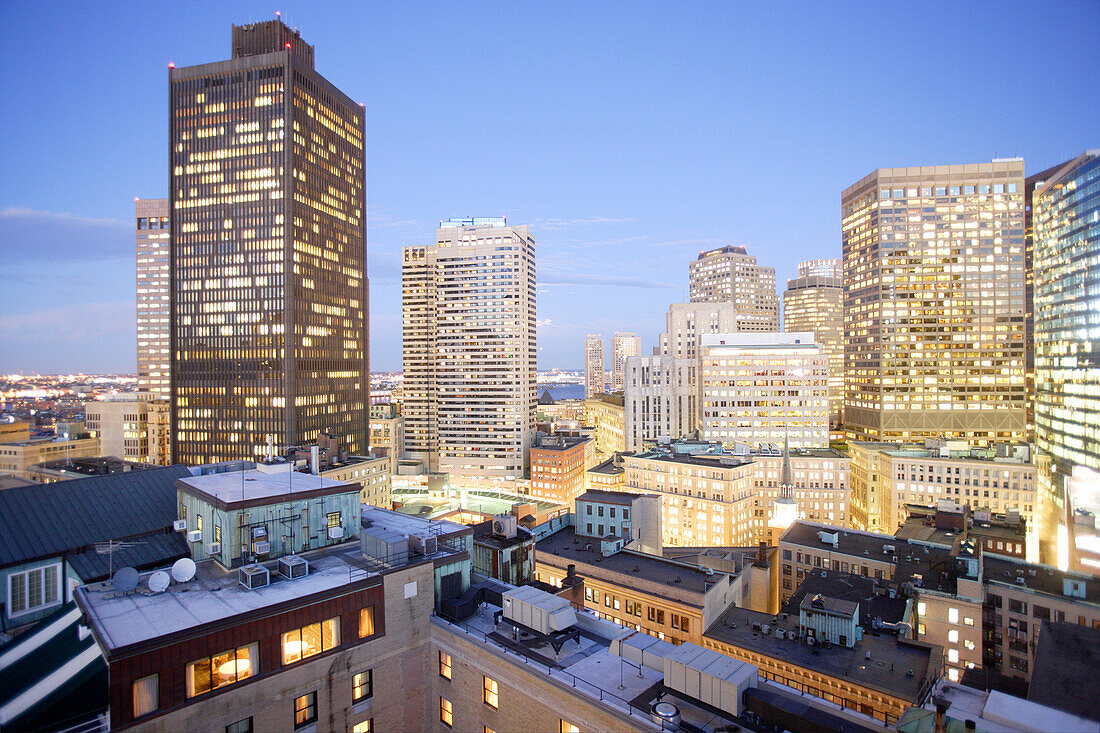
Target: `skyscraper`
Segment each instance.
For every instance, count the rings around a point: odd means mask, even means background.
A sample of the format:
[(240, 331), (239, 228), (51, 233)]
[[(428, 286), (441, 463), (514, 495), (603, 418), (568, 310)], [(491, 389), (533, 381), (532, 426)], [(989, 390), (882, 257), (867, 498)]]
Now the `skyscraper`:
[(894, 441), (933, 437), (960, 438), (975, 442), (1025, 439), (1024, 329), (1025, 325), (1024, 262), (1023, 160), (1011, 159), (982, 164), (878, 169), (849, 187), (842, 194), (842, 225), (845, 296), (845, 432), (850, 439)]
[(626, 359), (633, 356), (637, 356), (639, 351), (639, 342), (636, 333), (614, 332), (613, 341), (612, 392), (618, 392), (623, 390)]
[(508, 226), (504, 218), (466, 218), (441, 221), (434, 247), (406, 247), (403, 256), (403, 290), (406, 452), (425, 461), (430, 470), (468, 476), (515, 478), (524, 476), (534, 435), (536, 404), (536, 359), (535, 244), (526, 226)]
[(780, 309), (776, 288), (774, 268), (758, 266), (755, 256), (747, 254), (744, 246), (727, 246), (702, 253), (689, 266), (690, 297), (691, 303), (708, 302), (732, 303), (736, 308), (736, 332), (772, 332), (780, 330)]
[(844, 391), (844, 324), (843, 301), (844, 293), (840, 259), (801, 262), (799, 266), (798, 278), (789, 280), (783, 298), (783, 327), (785, 332), (813, 332), (815, 341), (829, 360), (829, 400), (830, 424), (834, 426), (839, 424), (843, 407)]
[(702, 336), (706, 334), (733, 333), (738, 331), (739, 320), (736, 306), (731, 303), (704, 302), (700, 303), (675, 303), (670, 305), (666, 315), (666, 331), (660, 335), (659, 351), (663, 355), (669, 355), (679, 359), (697, 360)]
[(170, 169), (173, 453), (175, 462), (196, 463), (261, 456), (268, 441), (279, 447), (312, 443), (322, 431), (336, 435), (351, 453), (365, 451), (368, 443), (368, 296), (364, 211), (364, 110), (314, 70), (313, 48), (278, 20), (232, 27), (232, 59), (170, 70)]
[(167, 199), (135, 199), (136, 241), (137, 371), (139, 391), (152, 393), (162, 399), (168, 399), (170, 392), (170, 335), (169, 210)]
[(585, 398), (597, 397), (605, 392), (604, 345), (602, 334), (587, 334), (585, 342)]
[[(1032, 207), (1034, 231), (1035, 352), (1036, 386), (1035, 421), (1039, 466), (1040, 537), (1043, 560), (1064, 566), (1078, 565), (1080, 553), (1075, 535), (1075, 509), (1082, 508), (1097, 512), (1096, 499), (1100, 494), (1100, 150), (1091, 150), (1053, 169), (1035, 186)], [(1098, 572), (1100, 555), (1087, 558), (1085, 570)]]

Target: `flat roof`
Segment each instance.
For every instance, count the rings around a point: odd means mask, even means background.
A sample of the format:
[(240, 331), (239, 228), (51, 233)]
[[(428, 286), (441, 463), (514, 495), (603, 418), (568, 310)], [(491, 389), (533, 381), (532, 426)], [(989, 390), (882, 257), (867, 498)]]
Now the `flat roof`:
[(119, 595), (108, 581), (77, 587), (75, 596), (101, 641), (111, 651), (287, 602), (293, 602), (307, 596), (348, 585), (358, 570), (358, 580), (381, 574), (367, 571), (365, 565), (357, 561), (361, 555), (357, 541), (300, 555), (310, 563), (308, 576), (288, 581), (276, 572), (270, 572), (270, 585), (252, 590), (240, 586), (238, 568), (227, 570), (212, 561), (200, 563), (193, 581), (182, 583), (172, 582), (168, 589), (158, 595), (148, 591), (146, 584), (149, 573), (143, 573), (136, 592)]
[(650, 496), (660, 498), (659, 494), (646, 494), (638, 492), (629, 492), (625, 491), (621, 492), (595, 489), (590, 489), (576, 497), (575, 501), (587, 501), (594, 502), (611, 503), (623, 505), (631, 505), (634, 499)]
[(240, 507), (277, 503), (272, 500), (289, 501), (309, 496), (359, 492), (359, 485), (311, 474), (304, 474), (291, 470), (287, 464), (287, 469), (271, 473), (258, 469), (182, 477), (177, 480), (177, 487), (181, 490), (200, 497), (223, 508)]
[(860, 617), (858, 621), (861, 626), (870, 627), (873, 618), (877, 618), (888, 623), (894, 623), (905, 620), (907, 600), (899, 596), (890, 599), (888, 593), (879, 594), (876, 579), (830, 569), (814, 568), (803, 580), (784, 606), (784, 610), (799, 608), (806, 598), (819, 594), (832, 598), (855, 602), (859, 603)]
[(531, 447), (531, 451), (552, 451), (561, 452), (570, 450), (581, 446), (594, 439), (590, 436), (577, 437), (565, 439), (564, 443), (560, 440), (556, 440), (549, 444), (540, 443)]
[(1071, 599), (1077, 602), (1100, 604), (1100, 578), (1084, 574), (1062, 571), (1055, 567), (1043, 564), (1025, 562), (1008, 557), (985, 554), (983, 558), (984, 572), (984, 580), (989, 583), (1019, 588), (1025, 587), (1033, 591), (1061, 598), (1069, 598), (1063, 594), (1063, 581), (1068, 579), (1084, 583), (1085, 597)]
[[(595, 473), (605, 475), (622, 475), (625, 471), (625, 466), (623, 459), (629, 456), (633, 456), (634, 452), (629, 451), (625, 452), (616, 452), (614, 456), (589, 469), (587, 473)], [(616, 457), (620, 458), (617, 466), (616, 464)]]
[(634, 458), (667, 462), (672, 462), (690, 465), (699, 465), (717, 468), (737, 468), (752, 464), (754, 460), (748, 456), (725, 453), (716, 454), (712, 453), (700, 453), (696, 454), (674, 453), (658, 450), (654, 450), (631, 456)]
[(440, 534), (444, 536), (457, 533), (473, 534), (473, 527), (443, 519), (426, 519), (363, 504), (360, 509), (361, 519), (371, 521), (374, 526), (393, 531), (406, 535), (417, 534), (438, 529)]
[[(798, 615), (792, 614), (786, 619), (734, 606), (726, 611), (703, 635), (707, 638), (883, 692), (910, 701), (917, 701), (925, 685), (930, 684), (926, 677), (940, 673), (936, 661), (943, 657), (942, 647), (910, 640), (900, 640), (890, 635), (876, 636), (867, 634), (851, 648), (833, 644), (827, 648), (811, 647), (797, 638), (799, 623)], [(753, 630), (753, 622), (792, 632), (796, 638), (780, 638)], [(910, 669), (914, 672), (911, 678), (907, 674)]]
[[(696, 602), (701, 605), (703, 593), (719, 578), (719, 570), (710, 575), (695, 566), (648, 554), (623, 550), (604, 558), (600, 552), (598, 539), (577, 536), (572, 526), (568, 526), (536, 542), (536, 562), (543, 562), (564, 569), (570, 563), (587, 566), (597, 570), (602, 574), (621, 576), (620, 584), (630, 588), (635, 577), (667, 588), (668, 597), (680, 600), (675, 594), (693, 594), (697, 596)], [(578, 573), (586, 574), (579, 566)], [(585, 549), (591, 544), (592, 550)]]

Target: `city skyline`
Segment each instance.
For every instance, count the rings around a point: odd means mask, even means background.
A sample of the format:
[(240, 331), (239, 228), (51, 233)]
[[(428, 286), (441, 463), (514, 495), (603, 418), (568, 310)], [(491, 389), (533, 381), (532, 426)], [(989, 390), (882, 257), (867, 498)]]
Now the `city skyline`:
[[(862, 21), (854, 32), (836, 12), (811, 7), (796, 15), (772, 9), (709, 5), (626, 15), (613, 6), (557, 11), (479, 6), (485, 23), (455, 35), (456, 7), (282, 8), (284, 18), (323, 51), (317, 62), (367, 106), (367, 220), (372, 292), (372, 367), (385, 372), (400, 366), (400, 247), (430, 242), (437, 221), (453, 216), (502, 214), (529, 225), (539, 244), (539, 368), (581, 368), (583, 336), (589, 332), (637, 331), (642, 354), (654, 347), (668, 304), (687, 300), (687, 265), (702, 249), (742, 244), (782, 282), (795, 276), (798, 261), (840, 256), (840, 192), (853, 181), (880, 167), (975, 163), (1020, 155), (1029, 175), (1095, 146), (1097, 101), (1087, 88), (1099, 64), (1087, 53), (1097, 5), (1068, 3), (1040, 8), (1021, 4), (995, 15), (980, 8), (849, 6)], [(9, 174), (0, 185), (0, 245), (7, 256), (0, 310), (0, 335), (7, 345), (0, 371), (131, 372), (136, 368), (132, 198), (166, 197), (167, 64), (182, 66), (224, 56), (224, 28), (230, 23), (271, 18), (275, 9), (257, 4), (206, 7), (189, 13), (194, 33), (176, 36), (167, 8), (117, 5), (114, 13), (10, 3), (0, 17), (23, 31), (0, 52), (24, 73), (2, 82), (10, 100), (50, 87), (40, 104), (8, 109), (0, 121), (0, 160)], [(471, 111), (426, 114), (455, 93), (514, 97), (529, 105), (528, 115), (491, 121)], [(1049, 79), (1037, 65), (1021, 64), (1009, 74), (997, 59), (1007, 38), (1028, 49), (1056, 46), (1078, 73)], [(467, 49), (507, 31), (524, 33), (532, 53), (511, 65)], [(458, 150), (483, 162), (473, 179), (441, 163)], [(43, 38), (47, 28), (72, 40), (49, 55), (28, 39)], [(755, 38), (754, 26), (787, 24), (784, 40)], [(95, 86), (68, 72), (77, 61), (98, 79)], [(859, 98), (850, 95), (851, 67), (863, 68)], [(802, 201), (791, 217), (790, 194)]]

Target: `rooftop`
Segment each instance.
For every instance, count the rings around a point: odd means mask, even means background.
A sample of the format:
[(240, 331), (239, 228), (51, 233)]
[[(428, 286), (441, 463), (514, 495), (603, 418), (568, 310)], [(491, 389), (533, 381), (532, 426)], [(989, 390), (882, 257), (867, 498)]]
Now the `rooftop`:
[(474, 541), (481, 545), (488, 545), (496, 548), (503, 549), (527, 543), (533, 541), (533, 534), (528, 530), (522, 527), (517, 527), (515, 536), (510, 538), (496, 537), (492, 531), (492, 519), (472, 525)]
[(1064, 598), (1064, 580), (1077, 581), (1084, 585), (1084, 597), (1076, 600), (1100, 605), (1100, 578), (1079, 573), (1062, 571), (1052, 566), (1024, 561), (1002, 556), (987, 555), (983, 555), (984, 577), (985, 582), (1015, 587), (1025, 587), (1035, 592)]
[(588, 469), (588, 473), (593, 473), (612, 476), (622, 475), (625, 471), (623, 458), (634, 455), (634, 452), (617, 452), (612, 457), (593, 467)]
[(277, 568), (270, 572), (270, 585), (252, 590), (240, 586), (238, 569), (226, 570), (212, 560), (199, 564), (194, 579), (185, 583), (172, 582), (165, 592), (154, 594), (146, 586), (148, 574), (143, 574), (136, 590), (125, 594), (115, 590), (110, 581), (80, 586), (75, 591), (76, 600), (95, 629), (105, 648), (113, 651), (163, 636), (206, 625), (344, 586), (380, 574), (366, 570), (358, 542), (351, 542), (300, 555), (309, 562), (309, 573), (304, 577), (289, 581), (278, 574), (277, 563), (266, 563), (264, 567)]
[(634, 455), (633, 458), (691, 465), (705, 466), (730, 469), (749, 465), (754, 462), (751, 458), (727, 453), (700, 453), (696, 454), (674, 453), (659, 449)]
[(580, 446), (593, 439), (589, 436), (572, 437), (556, 436), (542, 439), (538, 444), (531, 447), (531, 451), (567, 451)]
[(290, 463), (277, 464), (276, 471), (262, 466), (251, 470), (183, 477), (176, 483), (181, 490), (200, 496), (223, 509), (247, 507), (274, 503), (273, 499), (298, 499), (313, 496), (358, 492), (358, 485), (325, 478), (319, 475), (305, 474), (290, 470)]
[(634, 499), (649, 496), (660, 496), (655, 494), (644, 494), (644, 493), (608, 491), (596, 489), (590, 489), (576, 497), (575, 501), (584, 501), (606, 503), (610, 503), (622, 505), (631, 505)]
[[(735, 607), (726, 611), (704, 634), (707, 638), (861, 685), (910, 701), (919, 700), (926, 685), (939, 675), (943, 651), (941, 647), (911, 640), (900, 640), (891, 635), (878, 636), (869, 631), (851, 648), (833, 644), (827, 648), (811, 647), (798, 637), (799, 621), (797, 615), (791, 614), (786, 618)], [(788, 638), (782, 638), (753, 629), (754, 624), (771, 626), (792, 633)]]
[(940, 702), (946, 705), (946, 733), (965, 733), (965, 720), (975, 721), (977, 731), (1003, 733), (1043, 731), (1060, 731), (1064, 733), (1096, 733), (1100, 728), (1097, 724), (1037, 703), (997, 691), (988, 692), (941, 679), (934, 688), (931, 698), (923, 707), (910, 708), (897, 723), (898, 733), (935, 733), (935, 704)]
[(904, 620), (907, 601), (896, 595), (892, 599), (887, 592), (879, 593), (879, 588), (873, 578), (830, 570), (815, 568), (812, 572), (808, 573), (785, 605), (784, 610), (789, 611), (800, 608), (804, 600), (818, 594), (835, 599), (859, 603), (860, 618), (858, 622), (862, 627), (871, 628), (875, 618), (886, 623), (896, 623)]
[(1073, 623), (1043, 621), (1040, 633), (1027, 700), (1100, 722), (1100, 695), (1080, 693), (1087, 690), (1100, 691), (1100, 630)]
[(536, 561), (564, 569), (571, 563), (578, 564), (578, 574), (595, 577), (606, 576), (615, 582), (645, 590), (638, 585), (647, 581), (667, 597), (682, 600), (689, 595), (691, 603), (701, 605), (703, 594), (723, 576), (717, 573), (710, 574), (696, 566), (644, 553), (622, 550), (606, 557), (601, 554), (598, 540), (578, 536), (570, 525), (536, 542)]

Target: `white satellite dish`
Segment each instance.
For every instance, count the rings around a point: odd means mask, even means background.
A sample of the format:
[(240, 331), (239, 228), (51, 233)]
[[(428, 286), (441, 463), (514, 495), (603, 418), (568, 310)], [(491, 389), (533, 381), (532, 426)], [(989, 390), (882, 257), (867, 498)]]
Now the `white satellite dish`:
[(190, 581), (195, 577), (196, 571), (196, 566), (193, 560), (189, 558), (181, 558), (174, 563), (171, 570), (171, 576), (177, 582), (182, 583)]
[(158, 570), (151, 574), (147, 580), (147, 586), (150, 591), (154, 593), (160, 593), (166, 590), (170, 586), (171, 579), (168, 573), (163, 571)]
[(121, 568), (113, 575), (113, 586), (116, 590), (127, 592), (133, 590), (137, 587), (139, 580), (139, 575), (136, 569), (128, 566)]

